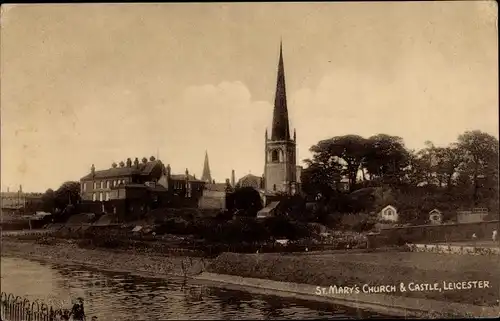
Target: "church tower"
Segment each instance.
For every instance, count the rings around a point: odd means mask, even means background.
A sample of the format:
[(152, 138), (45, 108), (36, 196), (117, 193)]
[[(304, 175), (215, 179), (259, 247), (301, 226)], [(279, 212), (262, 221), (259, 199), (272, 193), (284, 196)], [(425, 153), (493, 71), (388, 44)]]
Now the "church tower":
[(208, 157), (208, 153), (206, 150), (204, 164), (201, 180), (207, 183), (212, 183), (212, 179), (210, 170)]
[(264, 188), (267, 193), (274, 193), (279, 192), (289, 194), (295, 194), (296, 186), (296, 134), (294, 130), (293, 140), (291, 139), (289, 125), (286, 94), (285, 77), (282, 49), (282, 45), (280, 42), (280, 48), (275, 98), (271, 136), (269, 140), (267, 129), (265, 135), (265, 161)]

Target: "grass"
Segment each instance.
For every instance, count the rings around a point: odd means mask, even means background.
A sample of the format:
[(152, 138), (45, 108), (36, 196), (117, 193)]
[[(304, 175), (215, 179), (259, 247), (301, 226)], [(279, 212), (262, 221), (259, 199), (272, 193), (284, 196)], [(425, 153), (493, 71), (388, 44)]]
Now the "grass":
[(280, 281), (310, 284), (320, 286), (327, 286), (334, 285), (347, 286), (367, 284), (374, 285), (384, 285), (414, 282), (419, 283), (434, 283), (485, 280), (490, 282), (490, 289), (478, 289), (435, 292), (396, 292), (391, 295), (396, 295), (478, 305), (492, 306), (498, 304), (500, 280), (497, 269), (499, 261), (499, 256), (490, 256), (448, 255), (428, 253), (384, 252), (378, 253), (338, 254), (320, 255), (304, 255), (300, 256), (269, 254), (246, 254), (224, 253), (212, 262), (208, 268), (209, 272), (275, 280)]

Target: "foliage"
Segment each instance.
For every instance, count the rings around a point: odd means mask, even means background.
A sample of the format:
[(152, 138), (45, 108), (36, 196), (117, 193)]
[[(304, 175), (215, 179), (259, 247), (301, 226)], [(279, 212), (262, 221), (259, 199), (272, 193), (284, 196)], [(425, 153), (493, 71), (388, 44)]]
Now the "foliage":
[(226, 201), (228, 209), (234, 212), (239, 216), (256, 217), (258, 211), (263, 208), (262, 200), (258, 191), (251, 187), (242, 187), (237, 189), (232, 193), (228, 194)]
[[(401, 220), (405, 223), (421, 224), (426, 222), (429, 211), (437, 207), (450, 219), (455, 211), (461, 208), (484, 207), (495, 213), (499, 211), (498, 182), (498, 156), (499, 146), (498, 139), (482, 131), (468, 131), (459, 136), (456, 141), (447, 146), (439, 147), (428, 141), (422, 149), (417, 151), (407, 150), (401, 137), (380, 134), (365, 138), (355, 135), (338, 136), (320, 141), (310, 149), (313, 154), (312, 159), (306, 160), (307, 166), (302, 173), (303, 191), (309, 201), (314, 201), (317, 205), (313, 210), (315, 220), (330, 225), (339, 224), (338, 215), (344, 213), (377, 212), (387, 205), (394, 205), (398, 210)], [(350, 193), (345, 193), (339, 188), (341, 180), (348, 181)]]

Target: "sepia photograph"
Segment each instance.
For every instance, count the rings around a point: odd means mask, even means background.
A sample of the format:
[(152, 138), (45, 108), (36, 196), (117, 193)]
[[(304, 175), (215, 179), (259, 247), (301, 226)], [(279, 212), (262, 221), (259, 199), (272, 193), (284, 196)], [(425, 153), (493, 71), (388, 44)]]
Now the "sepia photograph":
[(415, 319), (500, 318), (498, 2), (486, 1), (387, 1), (275, 2), (2, 4), (0, 18), (0, 206), (1, 280), (0, 321), (84, 321), (188, 320)]

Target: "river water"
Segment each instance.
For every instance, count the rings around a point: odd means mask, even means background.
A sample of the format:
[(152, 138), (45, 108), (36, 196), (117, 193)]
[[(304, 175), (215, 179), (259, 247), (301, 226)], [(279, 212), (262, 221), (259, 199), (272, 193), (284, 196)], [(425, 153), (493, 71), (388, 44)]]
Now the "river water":
[(38, 299), (55, 307), (71, 307), (71, 300), (81, 296), (85, 301), (85, 311), (87, 316), (97, 316), (99, 320), (153, 320), (182, 319), (341, 319), (376, 318), (381, 316), (355, 309), (345, 308), (317, 302), (297, 301), (293, 299), (259, 295), (207, 286), (190, 282), (185, 282), (179, 278), (172, 278), (168, 280), (148, 279), (127, 274), (106, 272), (75, 266), (65, 266), (43, 263), (16, 258), (1, 257), (1, 291), (25, 297), (32, 301)]

